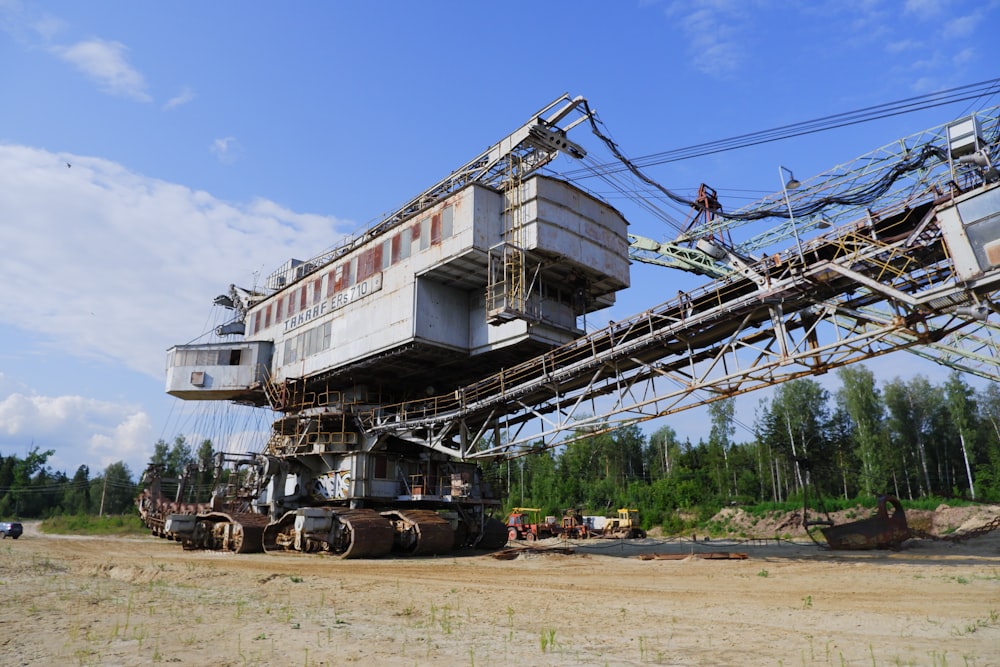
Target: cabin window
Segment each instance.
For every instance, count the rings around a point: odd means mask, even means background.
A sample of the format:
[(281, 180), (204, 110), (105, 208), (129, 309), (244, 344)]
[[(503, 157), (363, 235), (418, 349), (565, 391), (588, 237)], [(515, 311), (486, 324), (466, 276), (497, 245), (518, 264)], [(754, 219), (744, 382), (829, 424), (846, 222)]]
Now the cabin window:
[(441, 241), (441, 213), (437, 213), (431, 216), (430, 233), (430, 245), (440, 245)]
[(421, 221), (419, 227), (420, 231), (419, 242), (419, 248), (421, 251), (425, 250), (429, 247), (430, 243), (431, 231), (429, 221), (425, 219), (426, 220)]
[(397, 233), (391, 237), (390, 241), (391, 243), (391, 256), (390, 263), (394, 264), (401, 259), (401, 234)]
[(441, 237), (444, 239), (449, 238), (453, 235), (454, 213), (454, 206), (446, 206), (441, 213)]
[(290, 364), (330, 348), (332, 333), (332, 324), (328, 322), (304, 331), (286, 340), (284, 344), (283, 359), (282, 364)]
[(375, 256), (377, 251), (381, 251), (381, 245), (364, 251), (359, 258), (357, 273), (357, 282), (362, 282), (374, 273), (375, 269), (376, 261), (380, 262)]
[(342, 265), (337, 266), (335, 272), (335, 283), (334, 287), (333, 292), (338, 292), (343, 290), (346, 282), (345, 277), (345, 264), (340, 264)]
[(172, 360), (173, 366), (233, 366), (240, 365), (244, 357), (242, 348), (230, 349), (222, 349), (212, 348), (210, 349), (186, 349), (176, 351)]
[(397, 235), (396, 239), (399, 239), (399, 259), (404, 260), (410, 257), (411, 251), (411, 235), (409, 229)]

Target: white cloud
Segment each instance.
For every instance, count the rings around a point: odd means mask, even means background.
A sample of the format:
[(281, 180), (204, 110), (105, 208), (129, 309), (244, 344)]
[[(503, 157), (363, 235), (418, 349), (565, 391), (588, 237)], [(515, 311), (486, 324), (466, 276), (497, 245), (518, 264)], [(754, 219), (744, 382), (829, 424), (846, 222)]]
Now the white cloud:
[(948, 0), (907, 0), (904, 7), (904, 14), (912, 14), (916, 16), (920, 19), (928, 19), (938, 15), (945, 11), (949, 3)]
[(230, 164), (239, 159), (242, 155), (242, 147), (234, 136), (215, 139), (210, 146), (210, 150), (222, 164)]
[(43, 15), (33, 22), (31, 27), (41, 38), (47, 42), (55, 38), (57, 34), (61, 33), (66, 30), (67, 26), (65, 22), (59, 18), (48, 15)]
[(5, 278), (5, 296), (0, 301), (0, 325), (25, 330), (34, 341), (30, 349), (3, 349), (5, 372), (26, 358), (39, 359), (38, 375), (59, 373), (60, 396), (24, 385), (32, 378), (0, 373), (0, 453), (21, 455), (32, 440), (43, 450), (57, 450), (48, 464), (71, 475), (82, 462), (95, 470), (122, 459), (137, 476), (149, 456), (155, 438), (147, 406), (136, 406), (137, 397), (93, 399), (94, 377), (74, 377), (61, 361), (69, 355), (93, 372), (133, 370), (146, 375), (162, 387), (165, 352), (172, 345), (189, 342), (230, 318), (230, 312), (211, 307), (212, 299), (233, 283), (253, 288), (256, 273), (266, 275), (289, 257), (310, 258), (337, 241), (346, 225), (334, 217), (295, 212), (263, 198), (243, 205), (221, 201), (207, 193), (133, 173), (113, 162), (84, 156), (61, 155), (25, 146), (0, 144), (0, 206), (8, 223), (0, 225), (0, 274)]
[(81, 462), (86, 461), (94, 474), (116, 461), (126, 461), (133, 473), (142, 472), (134, 468), (147, 458), (150, 447), (152, 430), (148, 415), (136, 406), (96, 400), (74, 395), (53, 397), (13, 393), (0, 399), (0, 439), (6, 443), (16, 442), (26, 451), (11, 451), (9, 445), (4, 453), (23, 456), (29, 447), (35, 445), (40, 451), (55, 450), (55, 454), (47, 462), (52, 468), (72, 475)]
[(913, 51), (924, 47), (919, 41), (910, 39), (888, 42), (885, 47), (885, 52), (892, 54), (897, 54), (909, 51)]
[(701, 72), (717, 78), (725, 78), (736, 72), (742, 65), (747, 55), (744, 43), (747, 32), (748, 16), (745, 10), (745, 4), (734, 0), (705, 0), (690, 3), (677, 0), (664, 10), (669, 19), (678, 23), (688, 39), (688, 48), (694, 67)]
[(911, 85), (911, 87), (915, 92), (922, 93), (930, 92), (939, 89), (938, 82), (932, 77), (921, 76), (914, 81)]
[(182, 91), (166, 102), (163, 107), (164, 110), (170, 110), (186, 104), (195, 99), (195, 94), (193, 90), (186, 86)]
[(974, 61), (976, 53), (975, 49), (971, 48), (966, 48), (952, 56), (952, 63), (956, 66), (961, 66)]
[(97, 83), (102, 91), (112, 95), (128, 98), (142, 102), (148, 102), (152, 99), (146, 91), (146, 84), (142, 75), (127, 62), (126, 56), (128, 49), (122, 43), (105, 41), (100, 39), (94, 39), (87, 41), (82, 41), (70, 46), (51, 46), (53, 52), (76, 67), (88, 77)]
[(27, 6), (20, 0), (0, 0), (0, 30), (8, 35), (18, 44), (22, 46), (34, 44), (40, 39), (46, 43), (67, 27), (64, 21), (46, 13), (38, 13), (38, 8), (34, 6)]
[(157, 379), (162, 378), (164, 351), (173, 344), (185, 342), (200, 334), (212, 298), (234, 283), (250, 286), (252, 272), (275, 268), (289, 257), (310, 258), (342, 236), (343, 221), (329, 216), (296, 213), (263, 199), (244, 205), (220, 201), (205, 193), (130, 172), (114, 162), (82, 156), (63, 156), (30, 147), (0, 144), (0, 172), (9, 175), (0, 181), (0, 208), (14, 224), (0, 225), (0, 275), (5, 276), (5, 297), (0, 302), (0, 321), (38, 334), (49, 344), (77, 357), (114, 360)]
[(142, 464), (148, 462), (153, 431), (148, 415), (144, 412), (138, 411), (122, 415), (119, 422), (109, 429), (95, 430), (88, 439), (87, 460), (98, 461), (102, 470), (115, 461), (125, 461), (136, 478), (143, 472)]
[(974, 33), (979, 24), (982, 17), (978, 15), (974, 14), (955, 18), (946, 22), (943, 29), (942, 34), (946, 39), (956, 39), (966, 37)]

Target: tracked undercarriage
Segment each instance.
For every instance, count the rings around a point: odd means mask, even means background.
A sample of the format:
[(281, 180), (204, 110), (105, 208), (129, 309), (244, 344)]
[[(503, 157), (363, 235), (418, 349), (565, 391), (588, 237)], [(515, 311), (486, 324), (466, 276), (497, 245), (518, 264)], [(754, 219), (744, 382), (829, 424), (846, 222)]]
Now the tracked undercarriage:
[[(393, 554), (403, 556), (431, 556), (469, 547), (492, 550), (503, 546), (507, 540), (503, 523), (487, 514), (496, 503), (479, 502), (463, 507), (462, 503), (444, 498), (431, 498), (421, 492), (421, 508), (411, 504), (397, 507), (355, 508), (345, 505), (305, 506), (287, 510), (274, 520), (267, 511), (271, 505), (260, 503), (249, 506), (258, 511), (245, 511), (249, 504), (232, 499), (224, 500), (221, 493), (209, 503), (181, 503), (186, 484), (180, 482), (176, 499), (170, 500), (163, 495), (157, 467), (153, 465), (145, 474), (150, 484), (138, 502), (141, 518), (154, 535), (179, 541), (187, 549), (203, 549), (238, 553), (287, 552), (315, 553), (338, 558), (376, 558)], [(218, 509), (225, 504), (243, 506), (243, 512)], [(286, 496), (280, 506), (295, 503)], [(279, 464), (271, 474), (277, 474), (285, 467)], [(248, 480), (260, 479), (259, 475), (249, 475)], [(267, 495), (264, 489), (257, 500)]]

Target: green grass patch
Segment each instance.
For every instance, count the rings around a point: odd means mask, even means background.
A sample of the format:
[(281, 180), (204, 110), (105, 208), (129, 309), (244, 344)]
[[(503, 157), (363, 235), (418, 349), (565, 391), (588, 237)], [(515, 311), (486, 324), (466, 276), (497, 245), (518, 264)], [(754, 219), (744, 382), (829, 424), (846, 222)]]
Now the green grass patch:
[(90, 515), (65, 515), (47, 518), (40, 524), (40, 532), (50, 534), (107, 535), (148, 535), (149, 531), (141, 522), (137, 515), (129, 514), (98, 517)]

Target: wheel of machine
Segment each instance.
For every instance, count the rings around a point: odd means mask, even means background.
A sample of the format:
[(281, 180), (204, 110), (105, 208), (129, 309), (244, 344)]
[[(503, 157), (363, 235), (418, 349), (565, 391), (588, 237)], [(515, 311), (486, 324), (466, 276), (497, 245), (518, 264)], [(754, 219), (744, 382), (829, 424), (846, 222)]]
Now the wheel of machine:
[(529, 542), (533, 542), (536, 540), (536, 536), (533, 532), (529, 531), (530, 532), (527, 532), (525, 536), (525, 540)]
[(212, 512), (202, 516), (207, 528), (205, 540), (207, 547), (216, 550), (229, 551), (237, 553), (256, 553), (263, 550), (263, 532), (268, 523), (268, 518), (264, 515), (249, 513), (236, 513)]
[(242, 525), (233, 523), (231, 537), (231, 544), (233, 552), (242, 553), (245, 545), (245, 532)]
[(516, 528), (509, 528), (507, 533), (508, 541), (518, 541), (518, 534)]
[(389, 521), (394, 530), (394, 551), (416, 556), (441, 554), (450, 551), (456, 542), (450, 523), (435, 511), (415, 509), (397, 509), (382, 512), (381, 515)]
[(294, 524), (296, 515), (294, 511), (289, 511), (275, 521), (271, 522), (263, 529), (262, 540), (263, 550), (268, 553), (282, 551), (295, 551), (295, 545)]

